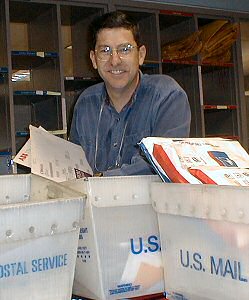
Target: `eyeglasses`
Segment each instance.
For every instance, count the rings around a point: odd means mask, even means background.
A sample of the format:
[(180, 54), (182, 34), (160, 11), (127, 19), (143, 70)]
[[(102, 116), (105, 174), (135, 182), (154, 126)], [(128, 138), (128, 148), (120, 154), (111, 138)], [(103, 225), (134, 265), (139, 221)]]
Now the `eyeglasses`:
[(138, 48), (138, 46), (136, 46), (129, 44), (123, 44), (125, 45), (121, 45), (116, 48), (112, 48), (109, 46), (102, 46), (97, 48), (99, 49), (95, 49), (95, 53), (96, 53), (98, 59), (102, 61), (107, 61), (112, 57), (115, 50), (120, 59), (124, 59), (129, 58), (129, 57), (134, 49)]

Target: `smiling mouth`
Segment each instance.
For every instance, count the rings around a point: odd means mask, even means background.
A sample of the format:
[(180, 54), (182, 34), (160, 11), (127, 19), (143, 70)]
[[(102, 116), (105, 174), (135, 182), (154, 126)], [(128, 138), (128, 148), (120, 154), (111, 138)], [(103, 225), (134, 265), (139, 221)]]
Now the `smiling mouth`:
[(126, 71), (120, 70), (111, 70), (109, 71), (111, 74), (118, 75), (125, 72)]

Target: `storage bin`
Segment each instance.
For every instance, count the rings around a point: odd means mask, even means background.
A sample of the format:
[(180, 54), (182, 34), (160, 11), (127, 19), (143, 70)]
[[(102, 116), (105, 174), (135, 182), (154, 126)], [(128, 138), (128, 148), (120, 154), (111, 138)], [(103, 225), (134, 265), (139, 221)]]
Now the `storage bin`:
[(67, 300), (71, 299), (73, 281), (77, 250), (79, 231), (79, 223), (83, 217), (84, 199), (76, 192), (45, 179), (31, 174), (25, 175), (12, 175), (0, 176), (0, 293), (0, 300), (6, 300), (10, 299), (21, 300)]
[(165, 283), (165, 287), (168, 299), (195, 300), (225, 299), (230, 300), (238, 299), (248, 300), (249, 290), (249, 187), (201, 185), (151, 183), (152, 204), (158, 215)]
[(149, 191), (149, 186), (151, 182), (160, 181), (159, 176), (129, 176), (125, 177), (113, 177), (91, 178), (65, 183), (71, 187), (88, 195), (87, 196), (84, 219), (80, 231), (79, 243), (74, 283), (73, 290), (73, 294), (84, 297), (95, 299), (119, 299), (157, 293), (164, 291), (164, 286), (160, 246), (157, 217), (155, 212), (152, 207)]

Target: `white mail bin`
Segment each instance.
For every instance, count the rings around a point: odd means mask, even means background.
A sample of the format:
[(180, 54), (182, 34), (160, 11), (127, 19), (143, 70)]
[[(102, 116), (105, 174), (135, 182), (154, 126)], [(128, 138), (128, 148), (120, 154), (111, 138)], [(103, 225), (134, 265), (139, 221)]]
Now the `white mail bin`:
[(163, 292), (164, 286), (157, 216), (152, 207), (149, 191), (149, 186), (151, 182), (161, 180), (156, 176), (126, 176), (128, 177), (90, 178), (69, 183), (70, 187), (87, 194), (87, 198), (84, 219), (80, 231), (78, 252), (73, 290), (73, 294), (94, 299), (119, 299)]
[(67, 300), (71, 299), (73, 281), (77, 250), (79, 231), (79, 224), (83, 217), (84, 199), (76, 192), (62, 187), (57, 184), (50, 181), (34, 175), (28, 174), (26, 175), (12, 175), (0, 176), (0, 289), (0, 299), (3, 300), (13, 299), (18, 300)]
[(236, 299), (243, 300), (249, 300), (249, 187), (202, 185), (174, 184), (152, 183), (151, 188), (153, 206), (158, 215), (165, 280), (165, 288), (169, 299), (194, 300), (232, 300)]

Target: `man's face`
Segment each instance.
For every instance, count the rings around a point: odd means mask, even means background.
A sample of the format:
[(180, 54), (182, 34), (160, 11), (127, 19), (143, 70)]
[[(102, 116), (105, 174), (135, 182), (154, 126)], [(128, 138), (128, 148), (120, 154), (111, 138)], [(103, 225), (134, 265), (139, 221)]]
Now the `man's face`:
[[(99, 74), (104, 81), (106, 85), (108, 91), (124, 92), (128, 89), (135, 89), (137, 84), (138, 77), (138, 73), (139, 65), (143, 64), (145, 58), (146, 52), (145, 45), (138, 48), (131, 31), (124, 28), (115, 28), (111, 29), (103, 29), (98, 33), (97, 38), (95, 49), (96, 51), (91, 51), (90, 56), (94, 68), (98, 70)], [(124, 45), (128, 45), (135, 46), (128, 55), (119, 54), (114, 50), (110, 56), (107, 55), (106, 62), (98, 58), (99, 57), (98, 52), (107, 49), (118, 49)]]

